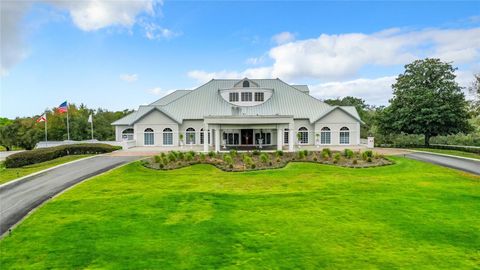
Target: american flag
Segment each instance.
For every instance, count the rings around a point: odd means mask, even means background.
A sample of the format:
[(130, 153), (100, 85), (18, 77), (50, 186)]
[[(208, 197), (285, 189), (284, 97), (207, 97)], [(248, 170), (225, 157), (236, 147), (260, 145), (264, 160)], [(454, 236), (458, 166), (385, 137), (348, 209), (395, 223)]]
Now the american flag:
[(59, 113), (63, 113), (67, 112), (68, 108), (67, 110), (67, 101), (63, 102), (57, 109), (58, 114)]
[(46, 122), (47, 118), (46, 120), (46, 114), (44, 114), (40, 116), (36, 121), (36, 123), (42, 122)]

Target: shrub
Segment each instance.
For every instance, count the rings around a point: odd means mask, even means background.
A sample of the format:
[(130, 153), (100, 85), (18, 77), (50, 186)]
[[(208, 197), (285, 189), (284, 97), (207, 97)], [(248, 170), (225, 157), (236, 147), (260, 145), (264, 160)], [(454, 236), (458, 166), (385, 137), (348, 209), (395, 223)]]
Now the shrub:
[(204, 162), (206, 158), (206, 155), (204, 153), (200, 153), (199, 155), (200, 161)]
[(157, 156), (154, 156), (154, 159), (155, 163), (161, 163), (162, 159), (163, 158), (159, 155), (155, 155)]
[(354, 153), (351, 149), (345, 149), (344, 152), (344, 156), (349, 159), (351, 159), (353, 157)]
[(175, 162), (177, 160), (177, 156), (176, 156), (174, 151), (170, 152), (169, 151), (168, 157), (167, 155), (169, 161)]
[(232, 164), (233, 164), (233, 160), (231, 155), (227, 154), (223, 156), (223, 159), (225, 163), (229, 165)]
[(159, 166), (160, 169), (163, 169), (165, 165), (162, 163), (160, 163)]
[(195, 154), (190, 153), (192, 152), (187, 152), (189, 153), (185, 154), (185, 158), (188, 162), (189, 161), (193, 160)]
[(357, 159), (353, 159), (352, 163), (355, 165), (359, 163), (358, 162)]
[(189, 153), (187, 154), (190, 154), (193, 158), (196, 154), (196, 152), (191, 150), (187, 152)]
[(163, 158), (166, 158), (166, 156), (165, 152), (163, 152), (159, 155)]
[(309, 155), (309, 151), (306, 149), (304, 149), (303, 152), (304, 152), (304, 156), (307, 157)]
[(109, 144), (91, 143), (93, 144), (75, 144), (58, 146), (54, 147), (42, 148), (22, 152), (11, 155), (6, 158), (5, 163), (5, 167), (10, 168), (20, 167), (28, 165), (42, 162), (69, 155), (94, 154), (106, 153), (122, 149), (118, 146), (107, 145)]
[(328, 155), (328, 157), (331, 157), (332, 155), (332, 153), (330, 149), (328, 148), (323, 148), (322, 151), (322, 156), (324, 156), (324, 154)]
[(185, 153), (183, 152), (179, 152), (178, 151), (177, 156), (179, 160), (184, 160), (185, 158)]
[(209, 157), (212, 158), (217, 154), (213, 151), (210, 151), (208, 154)]
[(236, 157), (237, 155), (237, 150), (233, 149), (231, 151), (230, 149), (230, 154), (232, 158)]
[(233, 164), (230, 164), (229, 167), (231, 169), (233, 169)]
[(303, 151), (299, 151), (297, 154), (298, 158), (300, 159), (304, 159), (305, 157), (305, 152)]
[(257, 168), (256, 167), (256, 166), (253, 162), (251, 165), (252, 170), (253, 169)]
[(322, 151), (322, 157), (324, 161), (327, 161), (330, 157), (328, 153), (329, 152)]
[(278, 163), (282, 162), (281, 161), (280, 157), (277, 157), (276, 162)]
[(252, 154), (255, 155), (260, 155), (260, 151), (256, 149), (254, 150), (253, 150)]
[(334, 161), (332, 162), (337, 163), (338, 163), (341, 157), (340, 153), (336, 153), (334, 156)]
[(372, 158), (370, 157), (368, 157), (367, 159), (367, 163), (368, 161), (369, 163), (372, 162)]
[(279, 157), (283, 156), (284, 152), (281, 150), (277, 150), (275, 153), (276, 156)]
[(260, 156), (260, 160), (264, 163), (267, 163), (269, 160), (269, 158), (267, 154), (266, 153), (262, 153)]
[(252, 165), (253, 163), (253, 161), (251, 157), (247, 155), (244, 155), (243, 157), (243, 161), (246, 167), (247, 166)]
[(313, 158), (313, 162), (314, 160), (315, 162), (319, 160), (318, 159), (315, 155)]
[(373, 152), (370, 150), (366, 150), (368, 151), (364, 151), (362, 154), (362, 158), (365, 160), (367, 160), (367, 159), (372, 157), (373, 156)]

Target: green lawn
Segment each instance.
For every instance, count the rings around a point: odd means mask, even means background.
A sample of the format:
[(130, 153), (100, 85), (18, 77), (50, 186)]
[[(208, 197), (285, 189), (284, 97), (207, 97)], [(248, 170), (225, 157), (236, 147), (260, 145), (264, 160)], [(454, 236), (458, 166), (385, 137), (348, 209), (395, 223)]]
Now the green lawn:
[(0, 184), (7, 182), (20, 177), (53, 167), (61, 164), (75, 160), (86, 157), (91, 155), (72, 155), (70, 156), (66, 156), (62, 157), (52, 160), (48, 161), (19, 168), (5, 168), (3, 164), (4, 163), (0, 164)]
[(429, 152), (444, 154), (452, 155), (457, 156), (471, 158), (480, 159), (480, 155), (478, 154), (467, 152), (456, 150), (439, 149), (423, 148), (415, 148), (414, 150), (424, 151)]
[(474, 269), (480, 265), (480, 177), (421, 162), (395, 157), (397, 164), (378, 168), (356, 169), (306, 163), (291, 163), (284, 169), (238, 173), (223, 172), (209, 165), (199, 165), (171, 171), (156, 171), (144, 168), (137, 162), (120, 168), (80, 184), (43, 206), (25, 220), (8, 236), (0, 242), (0, 265), (2, 269), (169, 269), (173, 268), (192, 269), (320, 269)]

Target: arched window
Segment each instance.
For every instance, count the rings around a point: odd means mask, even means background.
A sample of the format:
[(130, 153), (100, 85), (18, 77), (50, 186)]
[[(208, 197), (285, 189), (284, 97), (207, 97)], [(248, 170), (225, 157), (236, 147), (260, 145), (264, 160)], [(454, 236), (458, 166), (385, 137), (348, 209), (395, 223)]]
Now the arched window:
[(165, 128), (163, 131), (163, 145), (173, 145), (173, 133), (172, 129), (169, 128)]
[(330, 128), (326, 127), (323, 127), (321, 130), (320, 143), (323, 144), (331, 144), (331, 132)]
[(299, 144), (308, 144), (308, 129), (305, 127), (300, 127), (298, 133), (300, 135), (297, 135), (298, 140)]
[(154, 133), (153, 129), (149, 128), (148, 128), (144, 130), (144, 145), (154, 145)]
[(346, 127), (342, 127), (340, 130), (340, 144), (349, 144), (349, 129)]
[[(204, 130), (203, 127), (200, 131), (200, 144), (204, 144)], [(209, 130), (207, 131), (208, 135), (208, 142), (206, 143), (210, 144), (210, 132)]]
[(122, 139), (125, 140), (133, 140), (134, 136), (134, 129), (132, 128), (127, 128), (129, 129), (125, 129), (122, 133)]
[(186, 144), (195, 144), (195, 129), (190, 127), (188, 128), (187, 128), (185, 133), (186, 137)]
[(243, 81), (243, 87), (245, 88), (246, 87), (250, 87), (250, 85), (249, 81), (245, 81), (247, 80)]

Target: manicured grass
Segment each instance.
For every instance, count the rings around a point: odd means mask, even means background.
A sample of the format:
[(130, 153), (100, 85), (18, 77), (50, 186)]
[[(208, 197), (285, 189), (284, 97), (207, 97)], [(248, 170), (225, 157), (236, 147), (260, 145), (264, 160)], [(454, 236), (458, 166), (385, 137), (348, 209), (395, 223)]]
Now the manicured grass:
[(0, 184), (2, 184), (20, 177), (53, 167), (64, 163), (76, 160), (82, 158), (90, 156), (91, 155), (72, 155), (70, 156), (66, 156), (62, 157), (52, 160), (36, 164), (26, 166), (19, 168), (5, 168), (2, 162), (0, 166)]
[(0, 242), (0, 264), (3, 269), (53, 268), (58, 269), (169, 269), (173, 268), (204, 269), (320, 269), (472, 269), (479, 266), (480, 252), (480, 177), (421, 162), (395, 157), (396, 165), (365, 169), (355, 169), (307, 163), (291, 163), (283, 169), (235, 173), (223, 172), (209, 165), (198, 165), (170, 171), (156, 171), (145, 168), (137, 162), (107, 173), (85, 182), (54, 199), (36, 211)]
[(436, 153), (445, 154), (463, 157), (471, 158), (480, 159), (480, 155), (473, 153), (456, 150), (441, 149), (421, 148), (417, 148), (413, 150), (416, 150), (429, 152)]

